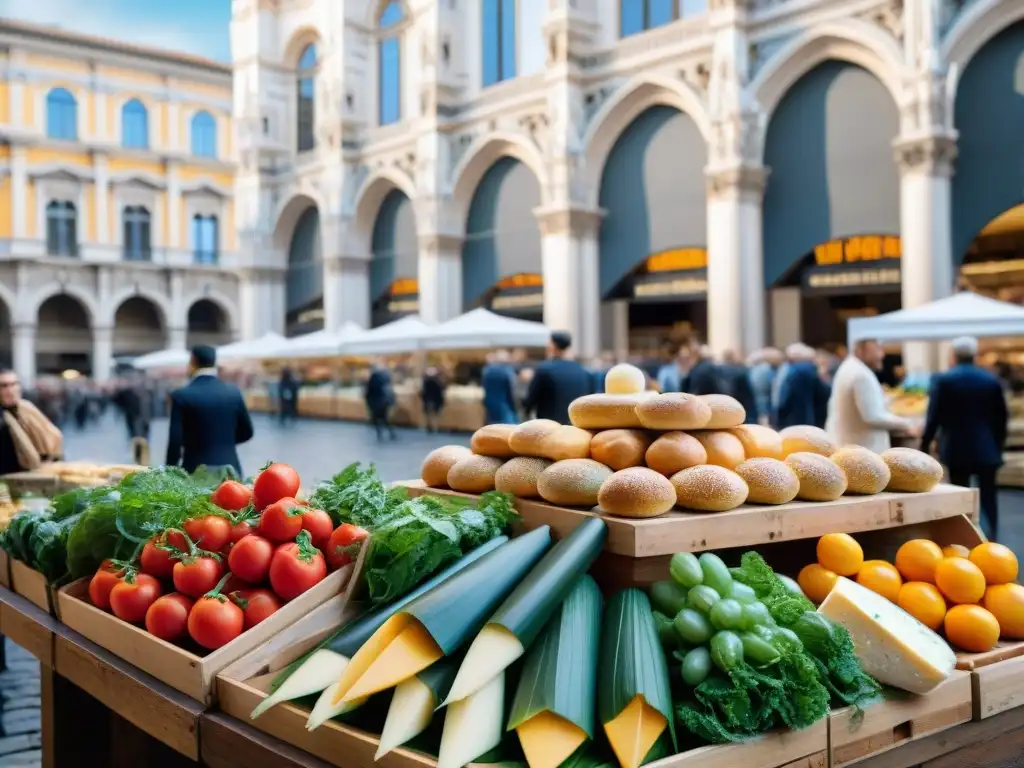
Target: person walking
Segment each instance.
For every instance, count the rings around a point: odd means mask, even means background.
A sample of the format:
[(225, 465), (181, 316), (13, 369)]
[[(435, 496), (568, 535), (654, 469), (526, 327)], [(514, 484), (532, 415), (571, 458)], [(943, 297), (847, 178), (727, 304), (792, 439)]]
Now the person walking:
[(784, 359), (783, 355), (779, 350), (772, 348), (765, 348), (753, 354), (748, 362), (751, 384), (755, 399), (759, 422), (765, 424), (770, 423), (772, 419), (772, 392), (775, 378)]
[(438, 432), (438, 425), (441, 413), (444, 407), (446, 386), (437, 367), (429, 365), (424, 372), (421, 388), (421, 400), (424, 416), (425, 428), (427, 432)]
[(689, 345), (685, 344), (678, 349), (674, 359), (663, 365), (658, 369), (656, 378), (658, 390), (663, 393), (676, 392), (685, 392), (684, 386), (693, 365), (693, 350)]
[(995, 376), (974, 363), (978, 347), (977, 340), (971, 337), (960, 337), (952, 341), (953, 365), (948, 372), (934, 376), (930, 390), (926, 421), (921, 440), (921, 451), (930, 452), (933, 443), (938, 435), (940, 461), (948, 467), (951, 483), (969, 488), (972, 477), (978, 480), (982, 529), (990, 539), (998, 539), (997, 473), (1003, 462), (1003, 451), (1007, 435), (1008, 411), (1002, 386)]
[(535, 413), (536, 418), (550, 419), (565, 425), (569, 424), (568, 408), (571, 402), (581, 396), (593, 393), (593, 376), (576, 361), (567, 357), (572, 341), (571, 333), (557, 330), (551, 334), (547, 350), (548, 359), (537, 367), (531, 380), (524, 404), (527, 413)]
[(200, 466), (215, 467), (231, 466), (240, 477), (244, 477), (236, 446), (253, 438), (253, 426), (242, 392), (234, 385), (220, 380), (217, 376), (215, 347), (205, 345), (198, 345), (192, 348), (189, 364), (190, 383), (170, 393), (170, 420), (166, 461), (167, 466), (180, 466), (190, 473)]
[(885, 354), (882, 346), (875, 340), (860, 340), (854, 346), (853, 352), (840, 363), (833, 378), (827, 413), (826, 430), (839, 445), (859, 445), (879, 453), (891, 447), (890, 431), (903, 431), (914, 436), (920, 433), (911, 422), (889, 412), (882, 387), (877, 376)]
[(150, 422), (152, 417), (149, 393), (141, 381), (128, 379), (116, 390), (111, 399), (114, 404), (121, 412), (126, 424), (129, 440), (140, 438), (149, 439)]
[(14, 371), (0, 366), (0, 475), (38, 469), (43, 463), (61, 458), (63, 447), (63, 437), (61, 432), (33, 403), (23, 397), (18, 376)]
[(507, 351), (499, 350), (490, 355), (481, 375), (481, 385), (483, 389), (483, 402), (488, 424), (517, 424), (519, 420), (516, 407), (516, 374), (510, 363), (510, 357)]
[(826, 408), (829, 396), (829, 389), (819, 375), (815, 351), (807, 345), (796, 343), (787, 348), (788, 362), (778, 374), (775, 382), (778, 389), (775, 425), (777, 429), (800, 425), (824, 427)]
[(714, 361), (710, 347), (703, 345), (697, 349), (695, 364), (690, 369), (682, 391), (695, 395), (718, 394), (723, 393), (723, 383), (720, 377), (719, 367)]
[(364, 392), (364, 398), (369, 414), (371, 423), (375, 430), (378, 441), (382, 440), (385, 429), (391, 440), (397, 440), (397, 435), (389, 420), (390, 410), (395, 405), (395, 397), (390, 373), (380, 359), (373, 361)]
[(721, 392), (731, 396), (735, 399), (744, 407), (746, 415), (746, 424), (758, 424), (758, 411), (749, 371), (737, 352), (728, 349), (722, 356), (723, 363), (718, 367), (718, 377), (721, 383)]
[(290, 367), (285, 366), (283, 370), (278, 385), (278, 395), (280, 400), (279, 411), (280, 423), (283, 425), (289, 422), (294, 423), (297, 418), (297, 403), (300, 385), (299, 381)]

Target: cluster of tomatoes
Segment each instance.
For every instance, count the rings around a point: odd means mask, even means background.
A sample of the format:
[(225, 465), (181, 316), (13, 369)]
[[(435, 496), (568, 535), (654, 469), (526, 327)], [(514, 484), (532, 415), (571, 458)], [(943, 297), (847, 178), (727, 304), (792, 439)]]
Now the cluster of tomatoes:
[(190, 639), (207, 650), (217, 649), (279, 610), (283, 603), (292, 600), (323, 580), (329, 571), (351, 563), (368, 532), (348, 523), (335, 528), (329, 514), (295, 498), (300, 486), (299, 474), (287, 464), (271, 463), (256, 478), (252, 488), (236, 481), (224, 481), (211, 496), (211, 502), (225, 512), (188, 519), (180, 527), (163, 531), (149, 539), (132, 562), (105, 561), (90, 581), (89, 596), (92, 604), (130, 623), (144, 625), (151, 634), (171, 643)]

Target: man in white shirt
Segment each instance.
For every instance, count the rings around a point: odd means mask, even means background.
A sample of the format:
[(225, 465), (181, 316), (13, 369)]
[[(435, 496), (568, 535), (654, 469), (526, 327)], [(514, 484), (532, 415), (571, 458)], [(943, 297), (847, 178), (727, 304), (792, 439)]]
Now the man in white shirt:
[(832, 391), (828, 406), (826, 430), (839, 445), (860, 445), (879, 453), (891, 447), (890, 432), (900, 430), (916, 436), (920, 431), (908, 421), (889, 412), (886, 404), (884, 392), (876, 374), (884, 358), (884, 351), (877, 341), (863, 340), (856, 343), (853, 352), (845, 358), (836, 371), (832, 384)]

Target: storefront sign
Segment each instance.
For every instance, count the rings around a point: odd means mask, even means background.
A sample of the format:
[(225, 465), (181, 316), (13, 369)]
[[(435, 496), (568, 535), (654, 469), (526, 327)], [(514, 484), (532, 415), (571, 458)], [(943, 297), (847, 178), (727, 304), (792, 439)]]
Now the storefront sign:
[(633, 283), (633, 298), (639, 301), (661, 301), (702, 299), (707, 294), (707, 281), (706, 270), (697, 269), (695, 270), (641, 274), (636, 276)]
[(389, 295), (394, 296), (418, 295), (418, 280), (415, 278), (401, 278), (394, 281), (391, 285), (388, 291)]
[(803, 277), (804, 294), (830, 295), (898, 291), (901, 283), (901, 270), (897, 259), (881, 260), (877, 265), (854, 268), (815, 267), (805, 270)]
[(706, 269), (707, 265), (707, 250), (702, 248), (681, 248), (664, 251), (648, 257), (642, 270), (648, 273), (665, 272), (677, 272)]
[(506, 277), (499, 281), (490, 291), (490, 300), (484, 302), (492, 311), (505, 314), (521, 316), (533, 316), (542, 312), (544, 299), (542, 274), (523, 273)]
[(317, 308), (304, 311), (299, 313), (296, 319), (297, 324), (305, 324), (317, 322), (323, 323), (325, 315), (323, 308)]
[(901, 258), (901, 240), (898, 236), (865, 235), (830, 241), (819, 245), (814, 248), (815, 263), (819, 266), (829, 266), (896, 259)]

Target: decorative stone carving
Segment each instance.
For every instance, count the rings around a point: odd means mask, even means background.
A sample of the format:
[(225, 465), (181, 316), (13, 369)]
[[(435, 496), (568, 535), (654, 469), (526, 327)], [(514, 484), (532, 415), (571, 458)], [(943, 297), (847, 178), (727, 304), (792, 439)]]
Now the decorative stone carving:
[[(902, 41), (904, 36), (904, 0), (888, 0), (883, 6), (873, 8), (862, 14), (861, 18), (886, 30), (898, 41)], [(932, 0), (917, 0), (928, 2)]]
[(549, 147), (551, 121), (548, 114), (541, 112), (528, 114), (519, 118), (518, 123), (518, 127), (529, 136), (531, 140), (542, 152), (546, 151)]
[(930, 175), (945, 176), (951, 175), (957, 154), (956, 139), (950, 136), (927, 136), (918, 138), (894, 141), (895, 157), (901, 173), (914, 172), (923, 172)]
[(768, 169), (760, 166), (735, 166), (735, 167), (715, 169), (706, 171), (707, 195), (710, 200), (733, 197), (737, 197), (742, 200), (760, 201), (763, 194), (768, 175)]
[(534, 210), (542, 235), (570, 234), (575, 237), (591, 237), (596, 235), (606, 211), (599, 209), (593, 210), (575, 207), (562, 207), (558, 208), (542, 208)]

